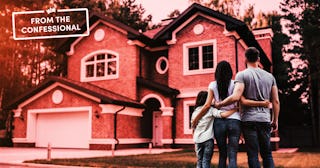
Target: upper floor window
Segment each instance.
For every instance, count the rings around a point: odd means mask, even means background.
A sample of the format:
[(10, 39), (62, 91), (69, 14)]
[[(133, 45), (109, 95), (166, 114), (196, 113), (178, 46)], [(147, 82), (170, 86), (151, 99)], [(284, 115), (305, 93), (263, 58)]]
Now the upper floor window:
[(100, 50), (89, 54), (83, 58), (82, 57), (81, 64), (81, 81), (92, 81), (109, 79), (113, 79), (118, 78), (119, 70), (119, 57), (117, 53), (107, 50)]
[(168, 63), (168, 59), (165, 57), (163, 56), (159, 58), (156, 63), (156, 69), (159, 74), (163, 74), (167, 72), (169, 67)]
[(202, 41), (196, 42), (192, 42), (183, 44), (183, 69), (184, 75), (202, 74), (207, 73), (213, 73), (216, 64), (217, 54), (216, 40), (215, 39), (213, 40)]

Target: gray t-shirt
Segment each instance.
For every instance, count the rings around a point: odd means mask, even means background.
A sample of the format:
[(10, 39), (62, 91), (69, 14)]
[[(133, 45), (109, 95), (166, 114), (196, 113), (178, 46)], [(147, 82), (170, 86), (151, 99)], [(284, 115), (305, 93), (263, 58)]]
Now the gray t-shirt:
[[(272, 86), (276, 86), (276, 82), (275, 79), (272, 74), (260, 68), (248, 68), (240, 72), (238, 72), (235, 78), (235, 82), (245, 83), (244, 84), (245, 88), (244, 89), (243, 96), (248, 99), (253, 100), (259, 101), (266, 100), (270, 100), (271, 96), (271, 92)], [(256, 107), (242, 106), (241, 121), (247, 121), (266, 122), (270, 122), (271, 120), (270, 108), (260, 107)]]

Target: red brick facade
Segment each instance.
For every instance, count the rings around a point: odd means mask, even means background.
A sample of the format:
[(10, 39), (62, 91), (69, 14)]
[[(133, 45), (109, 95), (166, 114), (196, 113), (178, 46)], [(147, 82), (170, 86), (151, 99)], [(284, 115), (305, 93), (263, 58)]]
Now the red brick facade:
[[(88, 142), (78, 148), (105, 149), (139, 146), (145, 146), (152, 142), (156, 146), (188, 145), (193, 144), (191, 131), (189, 127), (190, 121), (190, 106), (194, 105), (197, 93), (201, 90), (207, 90), (208, 84), (214, 80), (214, 68), (194, 73), (186, 70), (188, 46), (200, 46), (207, 43), (213, 46), (213, 64), (226, 59), (231, 65), (234, 73), (245, 68), (244, 53), (249, 43), (262, 47), (265, 52), (264, 56), (271, 60), (271, 42), (269, 38), (265, 38), (260, 42), (244, 37), (237, 28), (231, 29), (229, 25), (233, 24), (239, 27), (244, 26), (242, 22), (227, 16), (221, 16), (216, 12), (196, 4), (189, 7), (185, 13), (160, 30), (154, 36), (146, 35), (149, 33), (140, 33), (124, 25), (99, 16), (91, 26), (90, 36), (86, 37), (81, 37), (71, 42), (64, 44), (68, 46), (66, 51), (68, 59), (68, 71), (66, 79), (52, 79), (53, 83), (47, 82), (45, 86), (36, 88), (37, 92), (28, 93), (24, 99), (16, 103), (14, 124), (13, 141), (16, 146), (28, 144), (36, 147), (42, 140), (37, 139), (37, 129), (31, 130), (27, 126), (36, 127), (37, 116), (46, 113), (57, 113), (64, 109), (76, 113), (78, 109), (89, 113), (88, 118), (81, 118), (88, 123), (90, 136), (84, 136)], [(100, 61), (97, 55), (93, 54), (99, 51), (106, 51), (115, 54), (118, 62), (117, 77), (110, 79), (83, 81), (89, 71), (86, 63), (90, 59), (91, 53), (96, 62)], [(57, 104), (52, 101), (55, 90), (60, 90), (63, 95), (63, 100)], [(95, 37), (97, 31), (103, 32), (102, 40)], [(99, 62), (93, 66), (93, 72), (97, 74)], [(159, 65), (159, 58), (169, 61)], [(159, 68), (164, 68), (169, 67), (167, 71), (159, 72)], [(160, 121), (157, 117), (156, 112), (160, 112)], [(103, 69), (110, 65), (105, 63)], [(44, 109), (44, 113), (36, 109)], [(29, 120), (28, 115), (34, 118)], [(50, 118), (45, 118), (50, 122)]]

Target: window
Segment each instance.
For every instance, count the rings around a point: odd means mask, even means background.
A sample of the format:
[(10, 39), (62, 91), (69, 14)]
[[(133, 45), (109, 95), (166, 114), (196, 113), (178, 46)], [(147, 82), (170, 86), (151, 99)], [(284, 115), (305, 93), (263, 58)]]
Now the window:
[(184, 125), (184, 134), (192, 134), (191, 121), (191, 117), (194, 109), (195, 101), (195, 100), (191, 101), (184, 101), (183, 105), (184, 121), (183, 119), (184, 123), (183, 123)]
[(168, 59), (165, 57), (163, 56), (159, 58), (156, 63), (156, 69), (159, 74), (163, 74), (166, 73), (169, 67), (168, 64)]
[(206, 41), (195, 42), (187, 43), (183, 44), (183, 69), (184, 75), (202, 74), (207, 73), (213, 73), (216, 63), (217, 52), (216, 47), (216, 40), (208, 40)]
[(119, 65), (119, 61), (118, 54), (114, 52), (106, 50), (101, 50), (89, 54), (82, 59), (81, 62), (81, 81), (92, 81), (109, 79), (113, 79), (118, 78)]

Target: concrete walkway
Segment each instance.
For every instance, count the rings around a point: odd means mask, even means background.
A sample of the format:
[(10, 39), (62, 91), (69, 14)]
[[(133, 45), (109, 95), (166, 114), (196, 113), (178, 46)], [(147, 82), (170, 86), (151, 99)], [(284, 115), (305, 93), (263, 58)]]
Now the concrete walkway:
[[(110, 150), (97, 150), (75, 149), (51, 149), (51, 159), (60, 158), (85, 158), (94, 157), (113, 156), (111, 155), (118, 156), (132, 155), (145, 154), (157, 154), (165, 152), (169, 152), (178, 151), (182, 149), (159, 149), (155, 148), (151, 149), (145, 148), (139, 148), (135, 149), (122, 149), (114, 151), (114, 153)], [(24, 165), (27, 167), (37, 167), (33, 164), (28, 164), (22, 163), (27, 160), (44, 159), (48, 159), (48, 150), (45, 148), (27, 148), (5, 147), (0, 147), (0, 163), (5, 164), (20, 165)], [(38, 167), (50, 167), (50, 165), (45, 166), (40, 164)], [(66, 167), (65, 165), (60, 167)], [(58, 166), (53, 166), (56, 168)], [(66, 166), (69, 167), (71, 166)]]

